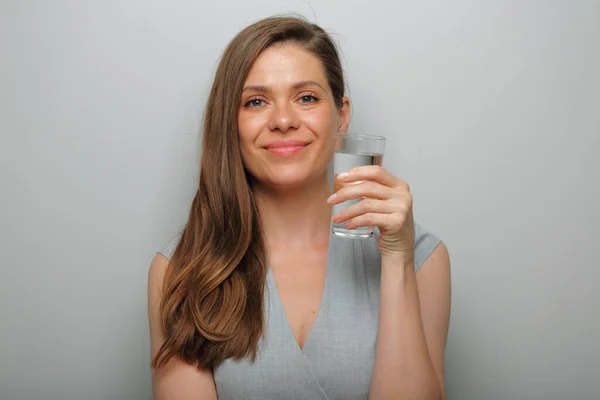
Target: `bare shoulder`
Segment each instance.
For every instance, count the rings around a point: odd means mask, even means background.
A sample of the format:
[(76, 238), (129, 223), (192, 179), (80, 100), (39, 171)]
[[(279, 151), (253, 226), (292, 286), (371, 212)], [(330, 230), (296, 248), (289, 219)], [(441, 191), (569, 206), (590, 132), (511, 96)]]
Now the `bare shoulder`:
[(169, 262), (163, 254), (157, 253), (154, 257), (151, 263), (148, 273), (148, 295), (161, 295), (162, 284), (163, 284), (165, 274), (169, 264)]
[[(417, 283), (421, 301), (432, 302), (436, 307), (445, 308), (449, 308), (451, 287), (451, 278), (450, 257), (448, 249), (444, 242), (440, 241), (434, 250), (430, 254), (416, 274), (417, 278)], [(425, 300), (426, 297), (431, 300)]]
[(422, 267), (417, 271), (417, 276), (423, 275), (440, 274), (449, 273), (450, 269), (450, 258), (449, 251), (447, 247), (443, 241), (440, 241), (435, 248), (427, 258), (424, 262)]
[(417, 282), (422, 321), (427, 345), (430, 356), (443, 388), (444, 388), (444, 355), (449, 326), (451, 302), (451, 290), (450, 259), (448, 250), (444, 242), (440, 242), (417, 272)]
[[(217, 396), (213, 378), (212, 371), (199, 370), (194, 366), (188, 364), (177, 358), (172, 358), (167, 365), (159, 369), (152, 368), (152, 379), (154, 396), (154, 400), (179, 400), (197, 399), (216, 400)], [(151, 347), (151, 358), (155, 357), (165, 339), (164, 331), (162, 327), (159, 309), (162, 298), (162, 287), (165, 274), (169, 264), (165, 256), (161, 254), (157, 254), (151, 263), (148, 274), (148, 312)]]

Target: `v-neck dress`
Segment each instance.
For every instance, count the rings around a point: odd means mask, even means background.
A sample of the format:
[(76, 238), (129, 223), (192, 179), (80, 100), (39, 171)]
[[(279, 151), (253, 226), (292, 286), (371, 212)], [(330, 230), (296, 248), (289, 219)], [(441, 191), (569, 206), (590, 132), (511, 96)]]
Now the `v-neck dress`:
[[(331, 235), (329, 246), (326, 276), (321, 303), (316, 319), (302, 350), (298, 345), (289, 324), (277, 291), (273, 275), (270, 269), (267, 274), (265, 296), (265, 331), (260, 343), (258, 358), (253, 362), (246, 360), (226, 360), (212, 371), (219, 400), (241, 399), (272, 400), (290, 399), (295, 400), (332, 400), (367, 399), (374, 363), (378, 319), (381, 257), (376, 243), (377, 233), (372, 239), (349, 239)], [(415, 269), (419, 268), (441, 241), (436, 236), (415, 223)], [(178, 242), (176, 237), (160, 253), (169, 258)]]

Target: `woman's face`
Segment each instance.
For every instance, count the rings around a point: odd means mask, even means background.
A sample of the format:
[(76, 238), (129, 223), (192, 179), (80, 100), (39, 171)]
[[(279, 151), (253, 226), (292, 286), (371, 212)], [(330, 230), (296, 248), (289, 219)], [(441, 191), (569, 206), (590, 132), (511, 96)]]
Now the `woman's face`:
[(346, 132), (350, 117), (348, 99), (344, 97), (342, 109), (336, 106), (322, 63), (317, 57), (295, 44), (285, 43), (273, 46), (263, 51), (256, 60), (251, 69), (244, 85), (238, 117), (238, 125), (243, 162), (250, 174), (261, 184), (281, 188), (301, 186), (323, 176), (333, 153), (335, 132)]

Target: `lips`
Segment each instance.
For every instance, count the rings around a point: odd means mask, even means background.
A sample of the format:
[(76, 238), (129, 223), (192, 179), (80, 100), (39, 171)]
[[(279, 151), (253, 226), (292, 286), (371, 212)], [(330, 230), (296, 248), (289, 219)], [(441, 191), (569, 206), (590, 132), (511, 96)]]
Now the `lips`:
[(265, 146), (265, 148), (270, 149), (282, 148), (293, 147), (303, 147), (307, 145), (308, 143), (304, 141), (296, 140), (284, 140), (282, 141), (275, 141), (270, 143)]
[(285, 140), (281, 141), (275, 141), (268, 144), (263, 148), (274, 154), (281, 156), (290, 156), (299, 152), (303, 150), (308, 144), (308, 142), (297, 140)]

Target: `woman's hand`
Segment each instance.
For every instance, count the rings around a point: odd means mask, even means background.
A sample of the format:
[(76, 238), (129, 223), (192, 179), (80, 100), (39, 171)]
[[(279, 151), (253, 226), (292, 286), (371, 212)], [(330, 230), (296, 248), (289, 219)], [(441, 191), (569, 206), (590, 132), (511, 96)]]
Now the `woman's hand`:
[(350, 229), (366, 226), (377, 226), (380, 231), (378, 245), (382, 255), (400, 256), (408, 261), (414, 260), (414, 226), (412, 208), (413, 199), (408, 184), (390, 173), (381, 166), (361, 166), (337, 175), (334, 179), (339, 180), (344, 186), (329, 197), (328, 203), (337, 204), (354, 199), (363, 199), (356, 204), (349, 206), (332, 217), (332, 222), (337, 223), (345, 222), (344, 227)]

